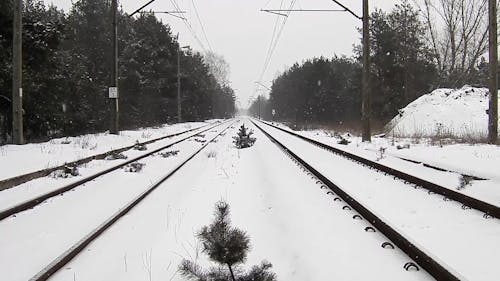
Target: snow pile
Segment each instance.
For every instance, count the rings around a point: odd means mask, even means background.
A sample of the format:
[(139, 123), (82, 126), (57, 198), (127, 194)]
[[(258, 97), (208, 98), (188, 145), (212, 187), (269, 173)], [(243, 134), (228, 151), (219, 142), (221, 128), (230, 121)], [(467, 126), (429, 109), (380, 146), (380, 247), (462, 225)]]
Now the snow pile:
[(487, 110), (489, 106), (489, 91), (485, 88), (476, 88), (468, 86), (458, 89), (438, 89), (428, 94), (422, 96), (404, 108), (400, 110), (399, 114), (386, 125), (386, 131), (391, 135), (402, 137), (454, 137), (478, 139), (486, 138), (488, 129), (488, 119)]

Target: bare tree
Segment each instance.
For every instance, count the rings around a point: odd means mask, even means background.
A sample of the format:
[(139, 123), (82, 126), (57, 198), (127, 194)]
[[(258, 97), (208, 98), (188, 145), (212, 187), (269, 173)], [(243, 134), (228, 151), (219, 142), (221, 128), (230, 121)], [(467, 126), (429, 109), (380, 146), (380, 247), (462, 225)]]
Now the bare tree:
[(223, 56), (222, 56), (210, 51), (205, 53), (204, 60), (209, 67), (211, 74), (216, 78), (217, 82), (223, 86), (229, 86), (229, 79), (230, 69), (229, 65)]
[(450, 84), (456, 86), (468, 78), (478, 64), (479, 60), (488, 51), (488, 4), (487, 0), (413, 0), (420, 10), (426, 24), (427, 31), (430, 44), (435, 54), (438, 67), (441, 74), (447, 79), (451, 78)]

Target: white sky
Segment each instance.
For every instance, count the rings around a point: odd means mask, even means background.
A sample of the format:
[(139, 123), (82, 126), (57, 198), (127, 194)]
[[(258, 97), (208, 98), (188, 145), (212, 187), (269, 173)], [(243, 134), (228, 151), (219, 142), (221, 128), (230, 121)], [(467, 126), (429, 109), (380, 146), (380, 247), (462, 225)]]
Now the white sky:
[[(194, 1), (208, 38), (213, 50), (224, 57), (230, 65), (231, 69), (230, 80), (238, 98), (239, 106), (246, 107), (250, 99), (259, 93), (266, 94), (266, 90), (255, 83), (260, 77), (272, 36), (274, 24), (277, 16), (260, 11), (260, 9), (278, 9), (282, 0), (177, 0), (181, 9), (187, 12), (186, 17), (191, 24), (196, 34), (208, 49), (208, 45), (205, 40), (193, 6)], [(276, 75), (295, 62), (300, 62), (305, 59), (320, 56), (331, 57), (335, 54), (351, 56), (353, 45), (359, 43), (360, 36), (356, 28), (361, 26), (361, 21), (347, 13), (331, 12), (298, 12), (290, 14), (268, 68), (261, 82), (269, 87)], [(182, 20), (168, 15), (158, 14), (162, 21), (171, 25), (174, 33), (179, 32), (181, 45), (191, 45), (195, 50), (202, 51), (202, 47), (197, 42)], [(330, 0), (296, 0), (295, 9), (335, 9), (340, 8)], [(157, 0), (145, 9), (156, 11), (174, 11), (172, 0)], [(121, 6), (129, 14), (150, 0), (120, 0)], [(379, 8), (389, 10), (399, 1), (381, 0), (370, 0), (370, 11)], [(362, 0), (340, 0), (361, 16), (362, 11), (361, 6)], [(67, 11), (71, 6), (71, 0), (43, 0), (47, 3), (53, 3)], [(292, 0), (283, 0), (288, 7)]]

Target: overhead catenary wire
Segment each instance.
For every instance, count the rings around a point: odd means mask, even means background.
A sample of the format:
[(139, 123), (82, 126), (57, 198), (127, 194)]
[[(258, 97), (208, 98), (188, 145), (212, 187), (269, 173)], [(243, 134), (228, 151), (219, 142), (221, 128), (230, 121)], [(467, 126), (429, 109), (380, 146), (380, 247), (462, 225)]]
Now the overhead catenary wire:
[[(273, 33), (271, 39), (266, 55), (263, 69), (260, 76), (259, 77), (259, 81), (261, 81), (262, 80), (263, 72), (265, 72), (265, 69), (272, 49), (276, 34), (278, 23), (280, 21), (281, 17), (277, 15), (273, 30)], [(280, 6), (280, 10), (282, 8), (284, 0), (281, 0)]]
[[(194, 30), (192, 26), (185, 16), (181, 16), (181, 18), (189, 31), (205, 53), (207, 52), (207, 50), (205, 46), (201, 40), (199, 38)], [(177, 11), (181, 11), (180, 7), (177, 1), (175, 0), (169, 0)]]
[(194, 0), (191, 0), (195, 13), (199, 23), (200, 23), (201, 29), (206, 42), (209, 48), (212, 53), (214, 52), (211, 45), (209, 40), (208, 39), (204, 26), (204, 25), (199, 15), (198, 10), (197, 8)]
[[(263, 69), (259, 78), (260, 83), (261, 82), (270, 64), (272, 57), (277, 46), (280, 38), (282, 34), (287, 21), (291, 11), (288, 11), (284, 16), (284, 18), (277, 34), (275, 38), (274, 39), (274, 34), (271, 42), (271, 46), (272, 46), (268, 51), (267, 57), (265, 62), (264, 65)], [(289, 10), (293, 9), (294, 6), (297, 1), (298, 0), (292, 0), (290, 4)], [(280, 5), (280, 10), (282, 7), (282, 5)]]

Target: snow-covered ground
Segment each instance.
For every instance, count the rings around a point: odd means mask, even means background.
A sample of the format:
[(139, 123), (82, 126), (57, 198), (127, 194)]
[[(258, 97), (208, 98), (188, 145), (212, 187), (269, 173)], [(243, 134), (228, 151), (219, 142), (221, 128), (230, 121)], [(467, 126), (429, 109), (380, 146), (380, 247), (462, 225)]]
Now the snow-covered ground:
[[(107, 219), (139, 194), (145, 190), (154, 182), (187, 158), (201, 146), (201, 142), (194, 141), (181, 142), (166, 151), (179, 150), (178, 155), (165, 158), (159, 154), (139, 161), (145, 165), (141, 172), (135, 173), (120, 169), (96, 179), (65, 193), (61, 196), (54, 197), (31, 209), (0, 221), (0, 250), (0, 276), (5, 276), (9, 278), (4, 280), (27, 280), (62, 253)], [(30, 196), (30, 190), (35, 191), (39, 189), (46, 189), (47, 182), (42, 179), (32, 184), (31, 190), (22, 189), (17, 192), (17, 188), (0, 192), (0, 197), (13, 193), (17, 196), (6, 196), (12, 199), (18, 200), (24, 196)], [(203, 139), (209, 140), (228, 125), (224, 125), (204, 133)], [(116, 161), (99, 160), (90, 170), (99, 169), (102, 163)], [(130, 154), (137, 154), (137, 151), (130, 151)], [(59, 179), (52, 179), (53, 184)]]
[[(326, 152), (322, 149), (297, 138), (291, 138), (289, 134), (266, 125), (264, 126), (271, 134), (345, 191), (412, 241), (421, 246), (426, 252), (435, 257), (467, 280), (496, 280), (500, 274), (500, 269), (496, 268), (496, 261), (500, 259), (500, 245), (498, 238), (500, 234), (500, 220), (494, 219), (484, 219), (481, 212), (470, 210), (464, 211), (459, 203), (446, 201), (439, 195), (429, 195), (425, 189), (415, 189), (409, 185), (344, 158)], [(432, 177), (438, 182), (450, 180), (446, 174), (439, 175), (432, 169), (425, 168), (420, 170), (420, 175)], [(500, 205), (500, 194), (497, 183), (489, 182), (489, 192), (497, 197), (493, 200), (496, 205)], [(495, 185), (497, 190), (493, 189)]]
[[(128, 214), (121, 219), (54, 276), (50, 280), (183, 280), (177, 269), (183, 257), (207, 265), (208, 261), (195, 237), (198, 230), (211, 221), (215, 203), (222, 199), (231, 205), (233, 224), (249, 233), (252, 246), (247, 265), (255, 265), (265, 259), (272, 263), (279, 280), (432, 280), (425, 271), (405, 271), (402, 265), (411, 260), (399, 250), (383, 249), (380, 245), (388, 239), (379, 233), (364, 232), (367, 221), (353, 219), (354, 211), (341, 209), (345, 204), (338, 202), (305, 173), (246, 119), (242, 119), (175, 174)], [(443, 201), (442, 196), (432, 195), (309, 144), (278, 130), (265, 126), (276, 137), (377, 215), (465, 280), (498, 280), (500, 269), (495, 266), (500, 257), (500, 220), (484, 218), (475, 210), (462, 210), (457, 202)], [(120, 169), (59, 196), (52, 198), (32, 209), (0, 221), (0, 279), (10, 281), (27, 280), (154, 182), (200, 148), (200, 138), (210, 140), (227, 124), (205, 132), (203, 137), (178, 144), (167, 151), (180, 150), (178, 155), (165, 158), (158, 155), (141, 160), (145, 165), (141, 172), (133, 173)], [(356, 137), (346, 136), (352, 143), (341, 146), (330, 131), (306, 131), (300, 133), (365, 157), (441, 184), (456, 191), (462, 174), (482, 176), (486, 181), (473, 181), (459, 191), (500, 206), (499, 173), (494, 170), (500, 163), (500, 153), (496, 146), (459, 144), (440, 147), (413, 143), (401, 150), (407, 140), (377, 138), (370, 144), (363, 143)], [(2, 209), (96, 172), (124, 160), (95, 160), (80, 168), (81, 176), (65, 179), (48, 177), (35, 180), (9, 190), (0, 191), (0, 205)], [(239, 150), (234, 147), (232, 139), (242, 122), (254, 130), (257, 141), (253, 147)], [(397, 158), (404, 157), (448, 168), (457, 172), (443, 172)], [(148, 150), (176, 141), (184, 135), (149, 145)], [(145, 152), (131, 150), (124, 153), (130, 158)], [(58, 142), (46, 143), (47, 148), (64, 146)], [(123, 147), (136, 142), (133, 136)], [(141, 136), (144, 132), (136, 131), (135, 136)], [(13, 157), (8, 150), (6, 158)], [(380, 147), (386, 148), (382, 154)]]
[[(146, 141), (167, 135), (199, 127), (209, 123), (204, 122), (189, 122), (162, 126), (160, 127), (121, 131), (119, 135), (115, 135), (107, 133), (92, 134), (73, 137), (54, 139), (47, 142), (34, 144), (16, 145), (6, 145), (0, 146), (0, 180), (6, 179), (27, 173), (57, 166), (73, 161), (112, 150), (132, 145), (137, 141), (142, 142)], [(206, 122), (214, 123), (217, 120), (210, 120)]]
[[(198, 260), (202, 264), (207, 264), (207, 257), (200, 253), (200, 245), (195, 238), (196, 232), (211, 221), (214, 204), (222, 199), (231, 204), (233, 224), (246, 231), (250, 235), (252, 247), (247, 264), (254, 265), (265, 259), (271, 262), (279, 280), (368, 280), (375, 277), (381, 280), (428, 280), (433, 279), (424, 271), (405, 271), (402, 265), (411, 260), (399, 250), (384, 249), (379, 246), (388, 239), (378, 233), (365, 232), (366, 222), (352, 219), (354, 212), (341, 209), (343, 204), (336, 202), (281, 151), (259, 131), (253, 128), (258, 141), (252, 148), (237, 150), (232, 143), (232, 136), (236, 134), (237, 126), (233, 126), (227, 133), (196, 157), (128, 214), (112, 227), (54, 276), (51, 280), (183, 280), (177, 269), (182, 258)], [(67, 248), (72, 243), (108, 217), (121, 204), (142, 190), (158, 174), (167, 172), (176, 161), (155, 158), (148, 161), (143, 172), (134, 174), (121, 171), (49, 201), (34, 209), (0, 222), (0, 248), (6, 249), (0, 252), (0, 275), (9, 277), (5, 280), (25, 280)], [(182, 148), (175, 147), (187, 153), (189, 144)]]
[(257, 142), (254, 147), (242, 150), (234, 149), (230, 137), (235, 134), (235, 129), (228, 132), (226, 137), (210, 147), (208, 151), (215, 151), (216, 157), (210, 158), (202, 155), (186, 166), (143, 204), (122, 220), (73, 262), (55, 276), (53, 280), (66, 280), (75, 276), (77, 280), (183, 280), (176, 271), (182, 257), (196, 259), (202, 264), (206, 264), (205, 256), (199, 253), (200, 246), (195, 237), (196, 231), (211, 221), (214, 204), (222, 199), (228, 202), (232, 209), (232, 220), (234, 225), (247, 231), (251, 238), (252, 248), (247, 264), (257, 264), (265, 258), (272, 263), (279, 280), (366, 280), (376, 276), (384, 280), (428, 280), (429, 276), (425, 272), (405, 271), (402, 267), (408, 258), (399, 251), (382, 249), (380, 245), (385, 239), (378, 234), (364, 232), (365, 223), (354, 220), (322, 190), (261, 133), (256, 131)]

